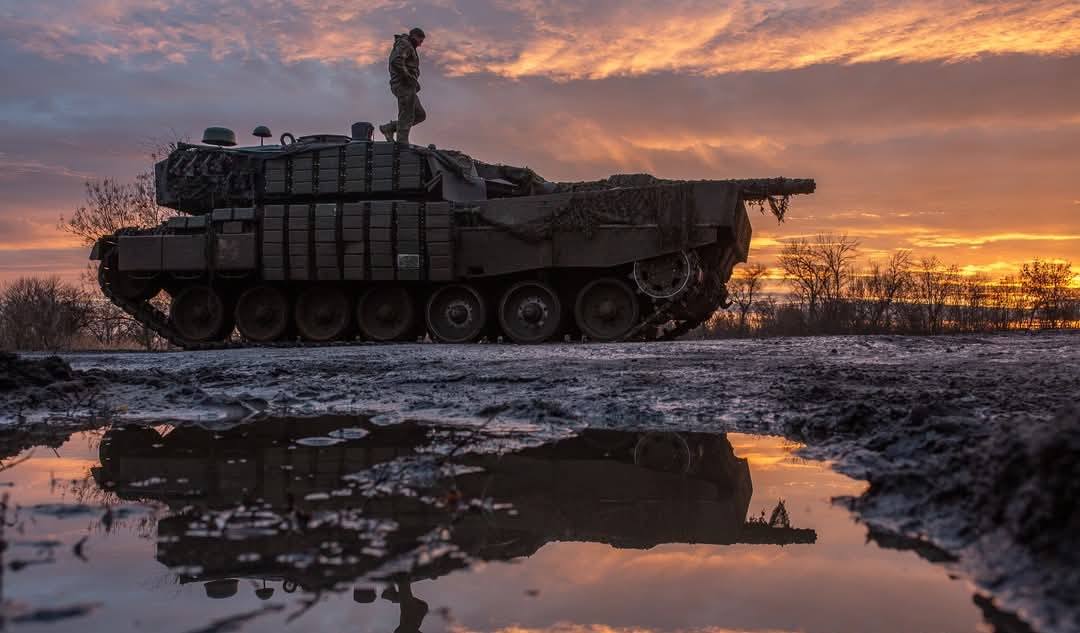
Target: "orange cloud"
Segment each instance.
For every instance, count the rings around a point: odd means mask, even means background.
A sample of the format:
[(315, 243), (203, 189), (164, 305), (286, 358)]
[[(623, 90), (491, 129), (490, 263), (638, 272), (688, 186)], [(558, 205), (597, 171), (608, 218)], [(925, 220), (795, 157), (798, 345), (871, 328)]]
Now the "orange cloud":
[(919, 234), (908, 240), (913, 246), (927, 248), (963, 246), (976, 247), (999, 242), (1011, 242), (1018, 241), (1022, 242), (1039, 241), (1059, 242), (1080, 241), (1080, 234), (1032, 233), (997, 233), (999, 234), (966, 235)]
[(884, 61), (962, 61), (996, 54), (1065, 55), (1080, 53), (1080, 7), (1070, 0), (1035, 2), (1022, 1), (928, 0), (858, 3), (836, 1), (807, 5), (801, 2), (733, 0), (726, 2), (687, 0), (658, 4), (641, 0), (580, 6), (555, 2), (490, 0), (432, 0), (408, 5), (395, 0), (377, 0), (372, 2), (289, 0), (266, 5), (249, 0), (229, 3), (168, 0), (117, 0), (102, 3), (86, 0), (55, 6), (28, 7), (10, 21), (8, 31), (25, 49), (52, 58), (76, 54), (101, 61), (116, 59), (144, 64), (181, 64), (200, 54), (219, 59), (231, 54), (295, 63), (309, 61), (366, 65), (383, 59), (391, 33), (421, 16), (434, 16), (432, 53), (450, 75), (490, 73), (512, 78), (539, 76), (562, 80), (591, 79), (668, 72), (709, 76), (738, 72), (788, 70), (826, 63), (851, 64)]
[(76, 238), (58, 229), (55, 220), (51, 222), (34, 218), (12, 216), (0, 215), (0, 252), (11, 250), (38, 249), (50, 249), (82, 247), (81, 242)]
[[(589, 20), (567, 20), (560, 11), (534, 11), (539, 33), (507, 58), (491, 60), (480, 55), (475, 36), (461, 42), (459, 50), (476, 50), (477, 54), (458, 53), (447, 66), (456, 73), (491, 72), (508, 77), (544, 76), (562, 80), (593, 79), (670, 71), (709, 76), (735, 72), (788, 70), (824, 63), (850, 64), (891, 60), (906, 62), (935, 61), (957, 62), (992, 54), (1062, 55), (1080, 52), (1080, 10), (1074, 2), (990, 2), (925, 0), (921, 2), (875, 3), (861, 9), (840, 1), (811, 9), (785, 2), (666, 3), (661, 7), (651, 3), (625, 3), (618, 9)], [(663, 17), (648, 16), (649, 9), (663, 12)]]

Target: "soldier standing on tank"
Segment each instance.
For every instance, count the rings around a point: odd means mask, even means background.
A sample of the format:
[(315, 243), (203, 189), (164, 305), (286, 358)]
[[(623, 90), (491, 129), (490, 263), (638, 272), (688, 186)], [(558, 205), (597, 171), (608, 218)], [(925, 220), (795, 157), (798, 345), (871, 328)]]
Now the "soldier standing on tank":
[(418, 97), (420, 86), (418, 79), (420, 74), (418, 49), (425, 39), (425, 32), (419, 28), (413, 28), (406, 34), (395, 35), (395, 42), (389, 57), (390, 88), (398, 103), (398, 119), (378, 127), (388, 141), (408, 144), (410, 129), (426, 119), (426, 113)]

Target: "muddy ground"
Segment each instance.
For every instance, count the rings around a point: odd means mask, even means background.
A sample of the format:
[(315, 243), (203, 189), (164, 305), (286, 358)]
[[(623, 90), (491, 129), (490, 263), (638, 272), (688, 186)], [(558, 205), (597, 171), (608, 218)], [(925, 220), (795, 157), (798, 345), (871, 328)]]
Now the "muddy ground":
[(661, 344), (555, 345), (542, 347), (406, 345), (153, 354), (100, 353), (63, 355), (74, 371), (40, 356), (35, 366), (0, 357), (0, 420), (8, 426), (0, 445), (17, 446), (40, 434), (44, 423), (76, 426), (90, 419), (191, 420), (206, 425), (228, 425), (257, 415), (335, 412), (378, 413), (377, 422), (417, 417), (465, 423), (492, 419), (499, 424), (533, 424), (538, 431), (598, 427), (779, 433), (806, 443), (808, 455), (833, 459), (839, 470), (870, 481), (868, 493), (845, 502), (869, 525), (873, 539), (895, 539), (971, 578), (1001, 609), (1012, 611), (1038, 631), (1080, 631), (1080, 512), (1076, 502), (1080, 493), (1080, 333), (1019, 334), (952, 337), (834, 337)]

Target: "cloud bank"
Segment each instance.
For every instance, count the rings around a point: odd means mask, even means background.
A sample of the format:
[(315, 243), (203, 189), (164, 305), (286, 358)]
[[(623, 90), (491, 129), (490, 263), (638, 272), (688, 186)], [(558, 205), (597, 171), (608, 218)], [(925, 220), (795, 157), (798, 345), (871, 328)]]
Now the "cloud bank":
[(853, 64), (886, 61), (915, 62), (931, 61), (958, 62), (999, 54), (1066, 55), (1080, 53), (1080, 7), (1073, 1), (893, 0), (833, 1), (779, 0), (704, 1), (598, 0), (574, 3), (551, 0), (432, 0), (410, 3), (393, 0), (273, 0), (68, 0), (44, 3), (14, 2), (4, 12), (3, 35), (17, 42), (22, 49), (52, 59), (75, 57), (153, 67), (182, 64), (205, 55), (217, 61), (232, 56), (256, 60), (279, 60), (288, 64), (310, 61), (364, 65), (380, 62), (390, 33), (416, 23), (431, 25), (433, 57), (450, 77), (483, 72), (510, 78), (537, 76), (559, 80), (596, 79), (667, 72), (711, 77), (736, 72), (792, 70), (819, 64)]
[(29, 270), (67, 268), (85, 254), (80, 247), (65, 258), (50, 254), (72, 244), (54, 230), (57, 217), (79, 206), (84, 178), (130, 178), (148, 166), (147, 147), (165, 136), (196, 138), (205, 125), (226, 124), (243, 136), (258, 123), (281, 133), (346, 132), (352, 121), (388, 119), (395, 107), (386, 87), (385, 59), (391, 34), (418, 23), (431, 33), (424, 54), (424, 95), (431, 119), (416, 130), (416, 141), (465, 150), (485, 160), (529, 165), (551, 179), (589, 179), (617, 172), (648, 171), (675, 178), (816, 177), (818, 194), (798, 200), (785, 226), (756, 216), (754, 255), (769, 263), (784, 239), (821, 231), (846, 232), (861, 239), (867, 256), (884, 257), (894, 248), (910, 248), (996, 274), (1033, 255), (1079, 261), (1080, 157), (1080, 4), (1054, 1), (705, 2), (438, 0), (420, 2), (279, 0), (59, 0), (36, 3), (0, 0), (0, 270), (0, 279)]

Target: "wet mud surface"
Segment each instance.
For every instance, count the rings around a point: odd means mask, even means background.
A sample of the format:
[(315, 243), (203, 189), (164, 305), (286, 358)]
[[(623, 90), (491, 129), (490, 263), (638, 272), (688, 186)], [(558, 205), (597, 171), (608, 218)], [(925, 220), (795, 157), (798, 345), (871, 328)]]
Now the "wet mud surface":
[(373, 424), (394, 426), (411, 419), (499, 431), (541, 442), (608, 429), (661, 433), (770, 433), (806, 443), (799, 455), (833, 460), (841, 472), (869, 482), (869, 488), (828, 493), (864, 521), (863, 536), (892, 550), (899, 547), (973, 582), (988, 621), (1003, 631), (1024, 625), (1046, 632), (1080, 630), (1080, 617), (1073, 596), (1080, 595), (1077, 495), (1080, 476), (1080, 416), (1073, 406), (1080, 391), (1080, 335), (1064, 333), (952, 337), (849, 337), (752, 341), (526, 347), (414, 345), (161, 354), (65, 354), (81, 388), (59, 400), (25, 398), (26, 389), (0, 391), (0, 414), (8, 425), (0, 441), (10, 456), (42, 440), (41, 427), (67, 434), (100, 420), (225, 430), (247, 421), (288, 416), (373, 413)]

